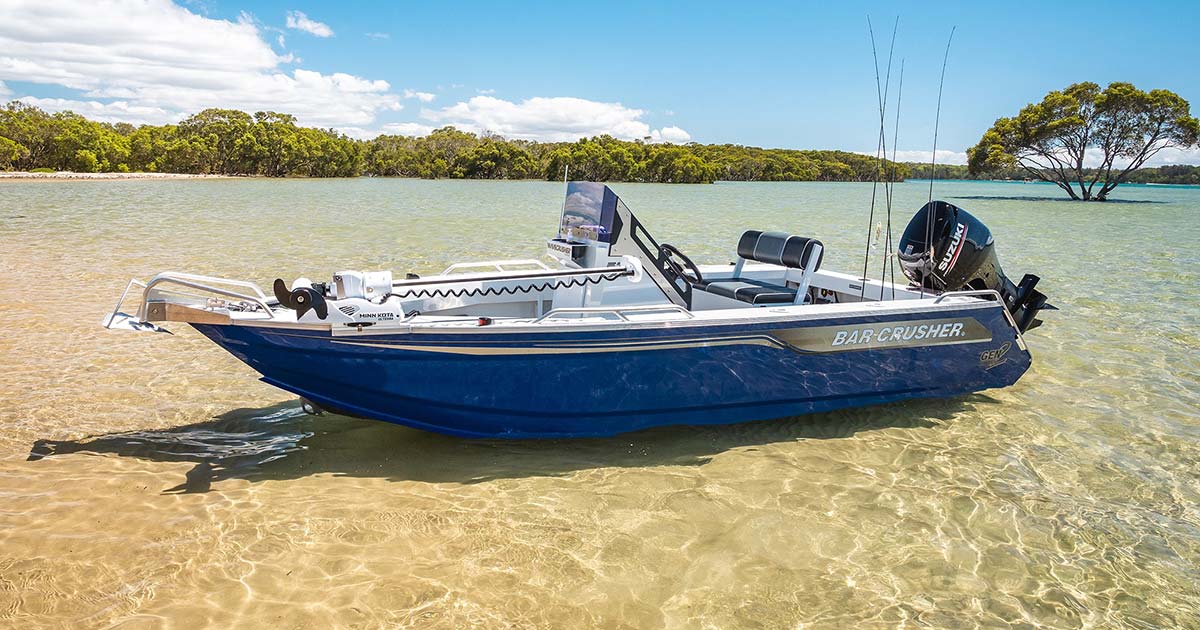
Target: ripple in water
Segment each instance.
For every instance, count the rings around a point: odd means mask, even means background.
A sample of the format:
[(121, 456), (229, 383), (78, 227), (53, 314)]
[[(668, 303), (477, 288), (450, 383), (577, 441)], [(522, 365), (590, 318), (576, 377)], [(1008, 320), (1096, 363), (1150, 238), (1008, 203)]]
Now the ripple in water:
[[(1197, 296), (1200, 189), (1120, 188), (1135, 205), (1049, 203), (1015, 198), (1047, 195), (1038, 184), (938, 183), (942, 196), (960, 198), (994, 230), (1001, 259), (1011, 274), (1038, 272), (1057, 311), (1028, 336), (1035, 367), (1016, 387), (945, 401), (921, 401), (734, 426), (668, 428), (597, 440), (511, 442), (462, 440), (337, 416), (314, 417), (186, 327), (170, 338), (102, 332), (96, 324), (129, 277), (172, 268), (265, 281), (355, 267), (429, 272), (461, 259), (531, 257), (554, 223), (562, 186), (539, 182), (310, 181), (4, 182), (0, 226), (0, 287), (7, 296), (0, 345), (0, 625), (23, 627), (197, 626), (794, 627), (1200, 627), (1200, 446), (1200, 346)], [(726, 261), (741, 229), (777, 229), (819, 236), (828, 246), (827, 267), (848, 270), (861, 263), (860, 211), (870, 203), (869, 185), (815, 184), (620, 185), (621, 196), (655, 229), (700, 261)], [(898, 185), (896, 207), (915, 210), (925, 201), (925, 184)], [(275, 239), (280, 232), (322, 235), (319, 249), (308, 239)], [(445, 238), (446, 234), (488, 234), (481, 242)]]

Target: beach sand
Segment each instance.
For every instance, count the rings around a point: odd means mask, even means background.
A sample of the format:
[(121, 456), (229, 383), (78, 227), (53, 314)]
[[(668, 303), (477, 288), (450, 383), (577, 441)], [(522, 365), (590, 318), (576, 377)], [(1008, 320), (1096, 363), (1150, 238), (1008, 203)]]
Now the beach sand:
[(226, 178), (231, 176), (223, 175), (137, 172), (121, 173), (88, 173), (64, 171), (58, 172), (23, 172), (19, 171), (9, 172), (0, 171), (0, 180), (118, 180), (141, 179), (197, 179)]

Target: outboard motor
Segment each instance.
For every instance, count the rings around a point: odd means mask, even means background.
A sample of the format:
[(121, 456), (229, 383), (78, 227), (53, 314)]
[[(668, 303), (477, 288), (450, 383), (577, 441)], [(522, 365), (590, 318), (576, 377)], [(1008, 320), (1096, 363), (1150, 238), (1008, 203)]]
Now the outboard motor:
[(1034, 289), (1040, 277), (1027, 273), (1016, 286), (1006, 277), (995, 254), (993, 237), (987, 226), (965, 210), (944, 201), (932, 201), (920, 209), (910, 221), (899, 243), (898, 256), (903, 273), (912, 283), (934, 292), (990, 289), (999, 292), (1019, 328), (1024, 331), (1041, 324), (1035, 317), (1046, 304), (1046, 296)]

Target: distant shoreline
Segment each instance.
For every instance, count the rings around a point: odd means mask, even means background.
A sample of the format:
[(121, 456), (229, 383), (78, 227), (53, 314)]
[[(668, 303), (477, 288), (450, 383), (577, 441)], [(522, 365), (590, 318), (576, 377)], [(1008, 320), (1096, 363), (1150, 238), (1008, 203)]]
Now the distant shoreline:
[(120, 172), (90, 173), (65, 171), (51, 172), (26, 172), (16, 171), (12, 172), (0, 171), (0, 180), (137, 180), (152, 179), (156, 180), (181, 179), (224, 179), (232, 177), (227, 175), (141, 172), (118, 173)]
[[(147, 172), (103, 172), (97, 173), (62, 171), (49, 172), (0, 171), (0, 181), (117, 181), (140, 180), (194, 180), (249, 179), (287, 181), (292, 180), (389, 179), (408, 179), (430, 181), (468, 181), (545, 182), (546, 180), (534, 178), (423, 178), (415, 177), (364, 175), (348, 177), (318, 177), (296, 176), (273, 178), (256, 175), (236, 175)], [(963, 182), (1013, 184), (1051, 184), (1046, 182), (1010, 179), (983, 179), (944, 178), (931, 180), (942, 183)], [(710, 183), (872, 183), (868, 181), (858, 181), (785, 180), (781, 181), (761, 180), (718, 180)], [(1126, 182), (1122, 187), (1199, 188), (1196, 184)], [(929, 183), (930, 178), (910, 177), (894, 183)], [(657, 183), (653, 182), (611, 182), (616, 183)]]

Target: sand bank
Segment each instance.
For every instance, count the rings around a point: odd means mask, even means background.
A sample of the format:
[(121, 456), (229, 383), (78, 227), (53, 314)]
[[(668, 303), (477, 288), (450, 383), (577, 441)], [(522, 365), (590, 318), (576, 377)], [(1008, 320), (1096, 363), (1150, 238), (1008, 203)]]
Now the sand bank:
[(136, 172), (126, 173), (81, 173), (65, 171), (61, 172), (8, 172), (0, 171), (0, 180), (119, 180), (142, 179), (204, 179), (225, 178), (230, 177), (223, 175)]

